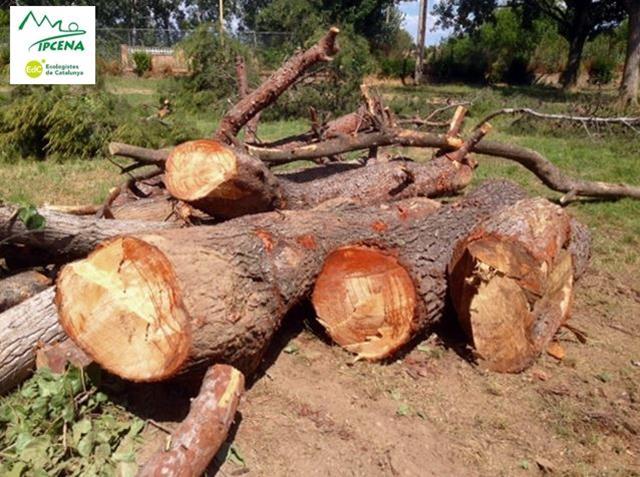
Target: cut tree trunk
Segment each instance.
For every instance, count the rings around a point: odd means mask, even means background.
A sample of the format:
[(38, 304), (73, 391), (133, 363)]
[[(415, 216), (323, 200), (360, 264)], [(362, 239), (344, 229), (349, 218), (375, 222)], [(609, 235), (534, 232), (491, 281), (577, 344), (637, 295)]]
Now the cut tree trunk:
[(171, 435), (168, 447), (160, 450), (154, 454), (139, 472), (138, 477), (159, 477), (163, 476), (182, 477), (191, 477), (203, 475), (210, 462), (226, 439), (229, 430), (232, 424), (240, 398), (244, 391), (244, 377), (241, 372), (228, 365), (214, 365), (205, 374), (198, 396), (192, 401), (189, 414)]
[(37, 251), (42, 255), (41, 263), (64, 263), (71, 260), (84, 257), (105, 239), (122, 234), (171, 228), (176, 225), (166, 222), (154, 222), (121, 220), (107, 220), (90, 217), (78, 216), (43, 210), (38, 212), (45, 218), (45, 227), (40, 230), (29, 230), (17, 217), (15, 208), (7, 206), (0, 206), (0, 240), (7, 245), (14, 245)]
[(640, 82), (640, 3), (636, 0), (625, 0), (624, 3), (629, 15), (629, 33), (627, 45), (626, 56), (620, 90), (620, 98), (624, 106), (630, 105), (634, 106), (638, 106), (638, 98)]
[(333, 209), (326, 205), (313, 210), (273, 212), (235, 219), (216, 226), (206, 226), (121, 237), (105, 243), (87, 258), (64, 267), (57, 281), (57, 301), (61, 324), (78, 345), (104, 368), (121, 377), (137, 381), (152, 381), (164, 379), (190, 367), (202, 368), (214, 363), (232, 364), (248, 374), (255, 368), (286, 312), (308, 294), (328, 252), (345, 243), (379, 239), (415, 225), (438, 206), (430, 199), (412, 199), (390, 204), (363, 208), (345, 204)]
[(280, 207), (281, 201), (281, 193), (279, 185), (273, 174), (262, 162), (235, 148), (226, 146), (215, 140), (197, 140), (184, 143), (174, 148), (167, 159), (164, 182), (168, 190), (173, 197), (186, 202), (212, 216), (230, 218), (251, 213), (262, 212)]
[[(472, 178), (472, 167), (454, 158), (441, 157), (423, 164), (406, 161), (375, 162), (366, 166), (305, 182), (298, 182), (297, 178), (290, 180), (288, 175), (275, 176), (257, 159), (212, 140), (201, 140), (175, 147), (167, 163), (165, 178), (167, 187), (172, 195), (211, 215), (226, 218), (276, 209), (292, 209), (311, 208), (325, 201), (339, 197), (352, 199), (372, 204), (416, 196), (434, 197), (454, 194), (468, 185)], [(466, 155), (466, 150), (462, 147), (459, 154)]]
[(42, 291), (52, 284), (52, 280), (39, 272), (33, 271), (26, 271), (9, 277), (4, 279), (0, 280), (0, 313), (20, 303), (34, 295)]
[(80, 347), (104, 368), (123, 378), (140, 381), (161, 380), (193, 367), (202, 368), (212, 363), (232, 364), (248, 374), (255, 368), (286, 312), (308, 295), (328, 253), (345, 245), (374, 245), (393, 250), (403, 250), (403, 264), (414, 264), (411, 275), (417, 288), (418, 306), (411, 327), (421, 328), (439, 316), (444, 306), (446, 286), (445, 272), (453, 243), (493, 211), (525, 197), (521, 188), (507, 182), (493, 182), (481, 187), (460, 203), (439, 207), (430, 199), (413, 199), (372, 207), (343, 206), (334, 211), (325, 205), (314, 210), (273, 212), (236, 219), (219, 225), (157, 232), (116, 238), (104, 244), (87, 258), (64, 267), (58, 278), (56, 300), (62, 326)]
[(53, 343), (67, 337), (58, 322), (58, 314), (53, 299), (55, 294), (54, 288), (51, 287), (0, 314), (0, 366), (0, 394), (3, 394), (20, 383), (30, 375), (34, 367), (37, 348), (39, 344)]
[[(572, 219), (560, 207), (540, 198), (523, 200), (493, 216), (481, 224), (467, 237), (457, 244), (450, 265), (450, 293), (460, 324), (469, 337), (481, 362), (489, 369), (501, 372), (519, 372), (529, 367), (549, 343), (561, 325), (569, 319), (573, 300), (574, 272), (572, 250), (579, 254), (578, 263), (582, 260), (584, 244), (571, 246), (571, 242), (589, 242), (581, 231), (572, 236)], [(583, 265), (578, 264), (578, 274)]]

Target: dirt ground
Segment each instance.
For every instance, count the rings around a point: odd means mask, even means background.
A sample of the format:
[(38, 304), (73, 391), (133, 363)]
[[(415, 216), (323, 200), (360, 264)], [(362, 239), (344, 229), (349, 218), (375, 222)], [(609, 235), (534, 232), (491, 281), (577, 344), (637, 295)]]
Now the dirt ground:
[[(546, 354), (528, 371), (515, 375), (502, 375), (483, 371), (481, 365), (473, 365), (459, 328), (448, 319), (407, 354), (388, 364), (354, 363), (351, 355), (329, 343), (315, 328), (312, 309), (304, 308), (293, 312), (261, 371), (243, 399), (237, 422), (224, 449), (219, 454), (207, 475), (232, 476), (474, 476), (565, 475), (632, 476), (640, 474), (640, 289), (637, 276), (615, 276), (591, 269), (578, 285), (572, 325), (586, 334), (586, 343), (581, 343), (574, 333), (564, 328), (557, 338), (567, 355), (560, 361)], [(165, 434), (150, 426), (148, 446), (157, 445)]]

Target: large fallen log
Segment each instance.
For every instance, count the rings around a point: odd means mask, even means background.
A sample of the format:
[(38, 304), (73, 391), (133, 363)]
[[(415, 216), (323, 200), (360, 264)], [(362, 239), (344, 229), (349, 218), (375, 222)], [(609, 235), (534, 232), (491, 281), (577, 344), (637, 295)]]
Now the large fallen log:
[(254, 369), (284, 315), (294, 304), (307, 297), (328, 253), (348, 244), (377, 244), (389, 249), (406, 250), (407, 262), (415, 264), (417, 273), (412, 277), (423, 305), (414, 315), (402, 317), (411, 322), (411, 328), (421, 328), (439, 316), (444, 304), (446, 285), (445, 271), (453, 243), (489, 214), (522, 198), (524, 194), (520, 188), (507, 182), (495, 182), (484, 185), (459, 203), (443, 206), (434, 211), (434, 202), (427, 199), (415, 199), (372, 207), (332, 210), (326, 206), (309, 211), (283, 211), (240, 218), (218, 225), (120, 237), (105, 243), (86, 259), (66, 266), (58, 276), (56, 300), (62, 326), (77, 344), (104, 368), (124, 378), (141, 381), (161, 380), (193, 366), (206, 366), (212, 362), (232, 364), (247, 373)]
[(152, 456), (138, 473), (138, 477), (159, 477), (163, 476), (182, 477), (202, 476), (211, 460), (224, 442), (234, 419), (240, 398), (244, 391), (244, 377), (241, 372), (228, 365), (214, 365), (206, 372), (198, 396), (192, 401), (189, 413), (171, 435), (168, 446), (158, 451)]
[[(471, 341), (479, 358), (488, 369), (501, 372), (519, 372), (531, 365), (549, 343), (561, 325), (569, 319), (573, 300), (574, 262), (578, 264), (577, 274), (581, 273), (583, 244), (571, 247), (571, 242), (585, 242), (588, 249), (588, 238), (579, 233), (572, 235), (572, 220), (560, 207), (540, 198), (520, 201), (482, 223), (467, 237), (457, 244), (450, 265), (450, 290), (453, 304), (462, 327)], [(571, 254), (572, 249), (581, 255), (575, 259)]]
[(53, 343), (67, 337), (58, 322), (58, 314), (53, 301), (55, 288), (51, 287), (0, 314), (0, 378), (0, 394), (3, 394), (20, 383), (30, 375), (34, 367), (37, 347), (40, 343)]
[(43, 256), (42, 260), (46, 263), (62, 263), (85, 256), (104, 240), (113, 236), (140, 231), (148, 231), (176, 227), (169, 222), (157, 222), (122, 220), (107, 220), (90, 217), (66, 214), (49, 211), (45, 209), (39, 212), (45, 219), (44, 229), (30, 230), (17, 218), (16, 208), (8, 206), (0, 206), (0, 241), (5, 244), (18, 245), (34, 250), (38, 250)]
[[(573, 292), (574, 274), (572, 253), (576, 254), (576, 273), (581, 273), (588, 255), (589, 241), (583, 226), (570, 218), (564, 210), (543, 198), (522, 200), (497, 212), (467, 235), (455, 247), (455, 240), (449, 240), (452, 232), (441, 235), (441, 227), (431, 231), (439, 237), (435, 244), (423, 239), (412, 240), (406, 245), (391, 250), (354, 245), (340, 248), (328, 256), (314, 288), (313, 301), (320, 322), (334, 341), (362, 358), (371, 359), (386, 358), (420, 331), (421, 326), (412, 326), (412, 321), (420, 324), (420, 314), (428, 313), (434, 297), (415, 293), (413, 284), (424, 276), (444, 278), (447, 264), (450, 268), (450, 290), (460, 321), (490, 369), (498, 371), (519, 371), (531, 364), (549, 342), (560, 325), (568, 319)], [(457, 221), (452, 226), (456, 233), (464, 230)], [(445, 259), (452, 256), (451, 265)]]
[(52, 284), (52, 280), (48, 277), (36, 271), (26, 271), (9, 277), (4, 279), (0, 280), (0, 313), (18, 304), (36, 294), (42, 291)]
[(487, 128), (481, 130), (448, 157), (444, 156), (423, 164), (403, 160), (373, 163), (363, 167), (303, 183), (288, 180), (286, 175), (274, 176), (262, 162), (235, 148), (227, 147), (214, 140), (201, 140), (188, 142), (174, 148), (166, 162), (165, 181), (168, 190), (175, 197), (211, 215), (226, 218), (276, 209), (296, 209), (313, 207), (327, 200), (339, 197), (355, 199), (371, 204), (415, 196), (435, 197), (454, 194), (468, 185), (472, 177), (472, 168), (463, 160), (466, 155), (487, 132)]

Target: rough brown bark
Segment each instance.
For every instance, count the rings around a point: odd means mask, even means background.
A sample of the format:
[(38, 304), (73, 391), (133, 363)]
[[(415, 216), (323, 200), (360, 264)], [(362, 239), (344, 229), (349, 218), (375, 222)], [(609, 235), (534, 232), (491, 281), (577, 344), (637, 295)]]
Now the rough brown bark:
[(624, 4), (629, 14), (629, 34), (627, 44), (626, 57), (620, 89), (620, 99), (624, 105), (638, 106), (638, 97), (640, 82), (640, 2), (633, 0), (624, 0)]
[(52, 280), (39, 272), (33, 271), (26, 271), (9, 277), (4, 279), (0, 280), (0, 313), (18, 304), (36, 294), (42, 291), (52, 284)]
[(104, 244), (86, 259), (66, 266), (59, 275), (57, 298), (61, 323), (78, 345), (103, 367), (120, 376), (134, 380), (161, 380), (189, 366), (207, 366), (213, 362), (232, 364), (248, 374), (253, 370), (287, 310), (307, 295), (328, 251), (353, 240), (372, 240), (410, 226), (433, 211), (433, 201), (426, 199), (411, 199), (390, 205), (362, 208), (347, 206), (312, 210), (273, 212), (235, 219), (216, 226), (206, 226), (118, 238)]
[(434, 212), (433, 202), (427, 199), (414, 199), (373, 207), (332, 210), (322, 209), (268, 213), (233, 220), (217, 226), (192, 228), (117, 238), (102, 246), (86, 259), (66, 266), (58, 278), (57, 299), (61, 324), (72, 338), (105, 369), (131, 380), (160, 380), (193, 366), (206, 366), (212, 362), (232, 364), (247, 373), (254, 369), (287, 310), (308, 295), (327, 254), (339, 247), (354, 244), (373, 245), (402, 252), (402, 264), (410, 267), (420, 304), (411, 328), (421, 329), (440, 315), (444, 304), (446, 285), (445, 272), (453, 243), (490, 213), (523, 197), (522, 189), (510, 183), (499, 182), (484, 185), (460, 203), (441, 207)]
[(182, 477), (202, 476), (211, 460), (224, 442), (234, 419), (240, 398), (244, 391), (244, 377), (241, 372), (228, 365), (214, 365), (205, 374), (198, 396), (192, 401), (189, 414), (172, 434), (168, 448), (160, 450), (154, 454), (139, 472), (138, 477), (159, 477), (163, 476)]
[(61, 263), (86, 256), (90, 252), (100, 243), (106, 239), (118, 235), (139, 231), (162, 229), (176, 227), (170, 223), (164, 222), (152, 222), (120, 220), (107, 220), (52, 212), (45, 209), (38, 212), (46, 219), (44, 230), (28, 230), (22, 222), (16, 218), (15, 208), (8, 206), (0, 206), (0, 239), (6, 244), (19, 245), (43, 252), (43, 260), (53, 263)]
[(54, 288), (51, 287), (0, 314), (0, 368), (0, 395), (5, 393), (20, 383), (30, 375), (34, 367), (36, 350), (39, 343), (52, 343), (64, 339), (66, 335), (58, 322), (58, 314), (53, 299), (55, 294)]
[(228, 142), (230, 137), (236, 136), (239, 131), (250, 119), (267, 106), (271, 104), (309, 68), (320, 61), (329, 61), (338, 50), (336, 43), (336, 37), (339, 32), (338, 28), (332, 27), (327, 34), (312, 47), (304, 52), (295, 55), (283, 65), (268, 79), (257, 88), (233, 106), (231, 110), (226, 113), (219, 125), (215, 135), (218, 140)]
[[(460, 147), (464, 142), (460, 139), (434, 134), (402, 129), (392, 129), (381, 132), (361, 133), (351, 137), (343, 137), (286, 151), (272, 148), (248, 146), (251, 154), (265, 161), (286, 163), (295, 160), (313, 159), (358, 150), (393, 145), (409, 147), (420, 147), (439, 148), (452, 151)], [(483, 140), (472, 149), (475, 153), (498, 157), (515, 161), (534, 173), (548, 188), (560, 192), (565, 192), (574, 196), (617, 198), (623, 197), (640, 198), (640, 186), (581, 180), (568, 176), (546, 158), (536, 151), (524, 147), (487, 140)]]
[(521, 200), (481, 223), (465, 238), (456, 245), (449, 268), (450, 293), (460, 323), (472, 342), (477, 354), (488, 369), (501, 372), (519, 372), (531, 365), (549, 343), (561, 325), (569, 319), (573, 300), (574, 270), (571, 243), (576, 251), (586, 245), (576, 246), (577, 242), (589, 239), (580, 233), (572, 236), (577, 227), (572, 225), (572, 219), (563, 209), (541, 198)]

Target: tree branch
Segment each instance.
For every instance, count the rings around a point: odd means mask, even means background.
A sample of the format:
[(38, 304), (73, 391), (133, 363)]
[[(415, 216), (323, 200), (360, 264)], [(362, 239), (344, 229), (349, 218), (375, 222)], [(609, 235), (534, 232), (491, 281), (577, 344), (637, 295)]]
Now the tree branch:
[(338, 28), (332, 27), (322, 39), (308, 50), (292, 57), (256, 89), (236, 103), (223, 117), (215, 134), (215, 138), (228, 144), (230, 136), (235, 136), (246, 123), (259, 112), (267, 106), (273, 103), (299, 76), (316, 63), (331, 60), (331, 56), (337, 53), (336, 37), (339, 32)]

